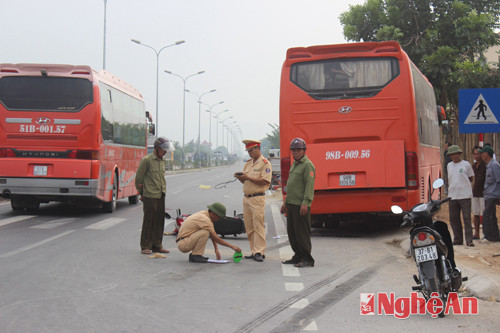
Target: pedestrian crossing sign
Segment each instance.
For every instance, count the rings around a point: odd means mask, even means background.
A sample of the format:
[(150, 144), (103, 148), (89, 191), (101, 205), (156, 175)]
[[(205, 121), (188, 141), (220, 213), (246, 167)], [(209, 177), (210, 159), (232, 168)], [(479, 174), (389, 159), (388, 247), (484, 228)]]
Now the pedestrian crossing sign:
[(459, 133), (487, 133), (500, 132), (500, 123), (498, 119), (500, 119), (500, 88), (492, 88), (488, 89), (465, 89), (459, 90)]

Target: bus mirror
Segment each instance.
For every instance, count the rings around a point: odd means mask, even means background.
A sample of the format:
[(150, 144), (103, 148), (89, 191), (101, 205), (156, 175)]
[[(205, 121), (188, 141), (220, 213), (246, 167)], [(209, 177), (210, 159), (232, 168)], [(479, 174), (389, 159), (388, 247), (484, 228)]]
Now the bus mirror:
[(155, 135), (155, 124), (151, 124), (153, 123), (149, 124), (149, 132), (151, 135)]

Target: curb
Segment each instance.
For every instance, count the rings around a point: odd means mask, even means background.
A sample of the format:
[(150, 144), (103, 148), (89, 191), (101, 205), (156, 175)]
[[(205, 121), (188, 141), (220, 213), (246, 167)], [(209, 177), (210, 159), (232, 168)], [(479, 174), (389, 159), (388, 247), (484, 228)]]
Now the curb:
[[(459, 258), (457, 261), (457, 266), (462, 272), (462, 277), (468, 277), (467, 281), (463, 282), (463, 287), (467, 290), (470, 295), (484, 300), (495, 301), (500, 301), (500, 277), (491, 278), (494, 276), (489, 276), (466, 264), (459, 261)], [(405, 257), (409, 250), (410, 246), (410, 242), (409, 238), (405, 238), (400, 245)], [(454, 246), (455, 254), (459, 252)]]

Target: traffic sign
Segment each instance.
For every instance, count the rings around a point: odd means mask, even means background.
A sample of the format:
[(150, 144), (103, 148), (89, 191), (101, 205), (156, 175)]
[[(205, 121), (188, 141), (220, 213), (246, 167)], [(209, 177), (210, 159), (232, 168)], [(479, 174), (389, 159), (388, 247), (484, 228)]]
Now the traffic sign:
[(487, 89), (463, 89), (459, 90), (459, 133), (489, 133), (500, 132), (500, 88), (489, 88)]

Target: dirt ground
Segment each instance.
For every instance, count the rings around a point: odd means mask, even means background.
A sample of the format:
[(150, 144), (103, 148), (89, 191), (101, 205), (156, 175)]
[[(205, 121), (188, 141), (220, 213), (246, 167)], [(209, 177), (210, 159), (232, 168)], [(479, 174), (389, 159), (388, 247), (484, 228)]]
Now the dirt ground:
[[(469, 247), (464, 245), (460, 246), (454, 246), (455, 254), (455, 260), (457, 261), (457, 265), (461, 262), (465, 261), (474, 268), (479, 269), (486, 269), (492, 273), (500, 274), (500, 242), (498, 242), (487, 244), (481, 244), (478, 240), (474, 240), (475, 247)], [(446, 222), (449, 226), (449, 210), (448, 203), (442, 204), (440, 211), (433, 218)], [(500, 208), (497, 207), (497, 218), (500, 222)], [(482, 228), (482, 224), (480, 230), (480, 237), (483, 238)], [(452, 234), (451, 226), (448, 227)]]

